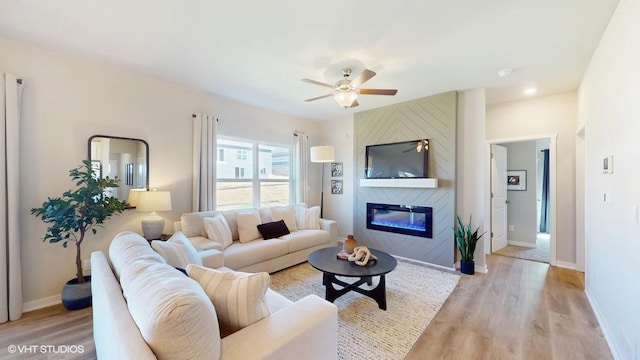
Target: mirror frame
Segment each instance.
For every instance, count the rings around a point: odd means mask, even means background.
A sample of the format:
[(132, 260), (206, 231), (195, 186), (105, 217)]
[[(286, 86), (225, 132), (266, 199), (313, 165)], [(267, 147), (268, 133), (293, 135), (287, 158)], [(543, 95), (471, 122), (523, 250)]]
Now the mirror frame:
[[(115, 136), (105, 135), (101, 135), (97, 134), (99, 135), (94, 135), (90, 137), (88, 141), (87, 158), (91, 160), (91, 146), (93, 138), (107, 138), (112, 139), (125, 140), (140, 141), (145, 145), (146, 149), (146, 179), (145, 186), (148, 191), (149, 187), (149, 162), (150, 160), (149, 155), (150, 151), (148, 142), (142, 139)], [(135, 207), (130, 207), (133, 208)]]

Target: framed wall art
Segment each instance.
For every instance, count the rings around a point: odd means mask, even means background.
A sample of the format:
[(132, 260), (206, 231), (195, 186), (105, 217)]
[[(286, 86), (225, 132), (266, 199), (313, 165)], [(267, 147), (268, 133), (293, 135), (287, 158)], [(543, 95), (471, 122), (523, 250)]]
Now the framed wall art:
[(331, 177), (342, 177), (343, 175), (343, 162), (332, 162), (331, 165)]
[(526, 170), (507, 170), (507, 190), (512, 191), (527, 191), (527, 174)]

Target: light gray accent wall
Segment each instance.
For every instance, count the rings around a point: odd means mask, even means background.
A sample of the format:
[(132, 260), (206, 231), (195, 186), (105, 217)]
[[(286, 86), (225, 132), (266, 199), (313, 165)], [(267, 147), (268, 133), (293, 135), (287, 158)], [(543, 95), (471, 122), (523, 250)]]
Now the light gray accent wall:
[[(456, 92), (450, 92), (354, 114), (354, 147), (355, 169), (354, 235), (359, 244), (379, 249), (400, 256), (450, 268), (454, 265), (455, 247), (453, 233), (455, 213), (455, 175), (457, 96)], [(414, 140), (424, 138), (430, 139), (428, 177), (438, 178), (438, 189), (386, 188), (359, 187), (359, 180), (364, 177), (365, 159), (365, 146), (369, 145)], [(367, 202), (405, 205), (428, 206), (433, 208), (433, 239), (366, 229), (366, 206)]]
[(508, 231), (508, 241), (513, 242), (530, 244), (535, 247), (537, 231), (536, 198), (537, 161), (536, 152), (536, 140), (502, 144), (501, 145), (507, 147), (507, 166), (508, 170), (526, 170), (527, 174), (527, 178), (526, 191), (518, 191), (510, 190), (507, 192), (508, 206), (508, 219), (509, 229), (513, 226), (513, 230)]

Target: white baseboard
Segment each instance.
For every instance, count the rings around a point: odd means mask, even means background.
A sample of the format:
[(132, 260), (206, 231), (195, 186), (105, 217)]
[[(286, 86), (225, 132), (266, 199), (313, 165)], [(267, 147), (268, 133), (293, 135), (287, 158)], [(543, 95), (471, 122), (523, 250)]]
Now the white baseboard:
[(449, 272), (456, 272), (456, 269), (455, 264), (451, 267), (447, 267), (429, 263), (413, 259), (403, 257), (395, 255), (392, 256), (396, 258), (397, 258), (409, 263), (414, 263), (419, 265), (444, 271)]
[(615, 360), (622, 360), (626, 359), (621, 356), (619, 351), (615, 346), (613, 335), (610, 328), (604, 320), (600, 311), (597, 303), (590, 294), (589, 290), (585, 288), (585, 293), (588, 301), (595, 316), (600, 326), (600, 328), (603, 334), (611, 352)]
[(536, 248), (536, 244), (529, 243), (527, 242), (523, 242), (508, 240), (507, 243), (508, 245), (512, 245), (517, 246), (531, 248)]
[(560, 261), (555, 261), (557, 262), (553, 265), (555, 266), (572, 270), (576, 270), (577, 267), (575, 263), (572, 263)]
[(23, 303), (23, 312), (27, 312), (36, 310), (47, 307), (56, 305), (61, 303), (61, 298), (59, 294), (52, 296), (36, 300)]

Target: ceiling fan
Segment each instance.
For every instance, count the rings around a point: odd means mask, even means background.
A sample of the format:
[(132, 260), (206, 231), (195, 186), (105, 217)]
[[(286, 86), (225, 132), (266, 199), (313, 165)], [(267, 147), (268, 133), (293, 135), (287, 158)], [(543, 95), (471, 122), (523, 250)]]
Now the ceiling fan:
[(364, 89), (358, 88), (364, 83), (377, 74), (370, 70), (366, 69), (359, 75), (352, 80), (348, 78), (351, 74), (351, 69), (347, 68), (342, 69), (343, 79), (338, 81), (333, 85), (328, 84), (309, 79), (301, 79), (302, 81), (321, 86), (332, 89), (332, 93), (305, 100), (308, 102), (333, 96), (336, 101), (345, 109), (355, 107), (360, 104), (356, 100), (359, 94), (361, 95), (394, 95), (397, 93), (397, 89)]

